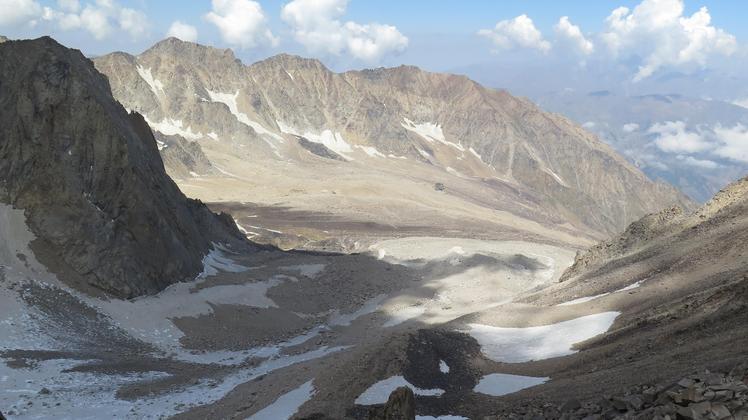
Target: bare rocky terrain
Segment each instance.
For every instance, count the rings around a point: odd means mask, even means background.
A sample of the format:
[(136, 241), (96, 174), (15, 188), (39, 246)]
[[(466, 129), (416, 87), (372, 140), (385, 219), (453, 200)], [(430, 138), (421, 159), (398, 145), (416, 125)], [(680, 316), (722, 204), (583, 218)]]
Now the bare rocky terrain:
[[(505, 93), (485, 90), (465, 79), (423, 73), (412, 68), (332, 74), (313, 61), (284, 55), (247, 68), (230, 53), (168, 39), (140, 58), (118, 53), (96, 60), (126, 108), (146, 113), (143, 118), (112, 101), (106, 80), (86, 58), (47, 39), (1, 44), (0, 51), (17, 65), (0, 66), (0, 104), (45, 100), (57, 105), (18, 115), (2, 132), (0, 179), (25, 199), (0, 203), (0, 411), (9, 418), (352, 419), (381, 418), (398, 410), (420, 419), (513, 418), (741, 418), (745, 405), (746, 306), (748, 278), (748, 178), (727, 187), (699, 210), (669, 188), (654, 184), (582, 130)], [(443, 100), (466, 86), (496, 106), (504, 122), (456, 125), (466, 130), (502, 126), (517, 150), (536, 153), (535, 163), (517, 167), (512, 183), (488, 177), (458, 176), (445, 169), (446, 158), (489, 155), (489, 145), (449, 131)], [(371, 144), (354, 135), (355, 118), (336, 121), (331, 98), (325, 105), (297, 103), (267, 108), (273, 76), (308, 82), (349, 109), (341, 86), (355, 87), (375, 104), (377, 88), (397, 93), (396, 115), (421, 109), (421, 117), (397, 126), (370, 123)], [(183, 248), (195, 253), (183, 278), (134, 289), (83, 289), (52, 262), (83, 246), (108, 270), (117, 269), (121, 251), (145, 273), (151, 260), (169, 266)], [(100, 186), (95, 212), (132, 211), (113, 232), (140, 238), (138, 253), (119, 246), (98, 247), (97, 236), (70, 242), (79, 227), (97, 220), (83, 190), (67, 185)], [(325, 127), (338, 132), (355, 152), (333, 151), (336, 143), (275, 130), (267, 113), (251, 114), (246, 85), (218, 84), (257, 78), (259, 109), (278, 113), (302, 130)], [(540, 153), (541, 136), (522, 131), (523, 123), (591, 156), (590, 164), (610, 168), (591, 185), (581, 185), (596, 176), (569, 163), (577, 158)], [(54, 221), (53, 210), (70, 212), (68, 225), (60, 225), (62, 250), (36, 245), (50, 234), (37, 223)], [(178, 47), (182, 57), (196, 63), (225, 60), (225, 80), (213, 80), (214, 71), (180, 68), (169, 51)], [(425, 163), (404, 150), (386, 149), (387, 131), (408, 146), (431, 147), (440, 158)], [(76, 165), (62, 164), (68, 150), (56, 148), (67, 130), (74, 140)], [(172, 78), (185, 87), (185, 108), (158, 92), (173, 92)], [(46, 185), (42, 173), (64, 187), (45, 189), (52, 195), (32, 194), (36, 185)], [(354, 144), (397, 156), (382, 163)], [(308, 127), (290, 115), (293, 104), (310, 116)], [(438, 84), (441, 100), (425, 98), (421, 88)], [(424, 129), (426, 120), (442, 127), (444, 138)], [(239, 89), (237, 108), (223, 94)], [(480, 171), (506, 171), (496, 160)], [(56, 124), (58, 114), (78, 115), (87, 115)], [(614, 198), (632, 201), (631, 208), (613, 205)], [(616, 225), (623, 232), (599, 243)], [(20, 136), (44, 128), (53, 135)], [(127, 98), (121, 87), (132, 86), (133, 98)], [(270, 134), (252, 125), (262, 120)], [(80, 80), (68, 67), (89, 76)], [(39, 88), (16, 88), (28, 82)], [(425, 115), (438, 108), (445, 114)]]
[[(97, 69), (109, 77), (114, 97), (126, 107), (144, 115), (154, 131), (180, 135), (199, 144), (222, 178), (189, 177), (177, 181), (185, 193), (208, 202), (233, 200), (268, 205), (285, 205), (301, 211), (326, 212), (380, 222), (404, 215), (435, 218), (457, 206), (468, 217), (496, 224), (496, 210), (559, 230), (574, 231), (600, 240), (620, 230), (635, 219), (669, 205), (692, 206), (691, 201), (668, 185), (655, 183), (593, 135), (559, 115), (544, 112), (527, 100), (481, 86), (462, 76), (426, 72), (410, 65), (393, 68), (333, 73), (316, 60), (283, 54), (246, 66), (229, 51), (168, 38), (137, 56), (117, 52), (94, 59)], [(436, 183), (446, 187), (435, 192)]]

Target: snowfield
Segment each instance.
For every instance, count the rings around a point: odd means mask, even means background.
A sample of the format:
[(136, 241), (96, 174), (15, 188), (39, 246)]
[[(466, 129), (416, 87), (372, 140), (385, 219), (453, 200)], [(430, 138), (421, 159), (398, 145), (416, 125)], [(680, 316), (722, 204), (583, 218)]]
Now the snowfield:
[(468, 333), (478, 341), (485, 356), (497, 362), (516, 363), (541, 360), (573, 354), (577, 351), (572, 348), (574, 344), (584, 341), (606, 332), (621, 312), (605, 312), (597, 314), (590, 315), (549, 325), (523, 328), (510, 328), (496, 327), (480, 324), (469, 324)]

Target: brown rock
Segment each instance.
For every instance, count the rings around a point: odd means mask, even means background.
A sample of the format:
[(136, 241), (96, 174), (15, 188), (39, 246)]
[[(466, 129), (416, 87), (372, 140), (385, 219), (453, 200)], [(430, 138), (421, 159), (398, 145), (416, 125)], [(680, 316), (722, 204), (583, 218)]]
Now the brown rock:
[(408, 387), (400, 387), (392, 392), (387, 402), (381, 410), (378, 410), (370, 415), (369, 420), (415, 420), (415, 398), (412, 390)]

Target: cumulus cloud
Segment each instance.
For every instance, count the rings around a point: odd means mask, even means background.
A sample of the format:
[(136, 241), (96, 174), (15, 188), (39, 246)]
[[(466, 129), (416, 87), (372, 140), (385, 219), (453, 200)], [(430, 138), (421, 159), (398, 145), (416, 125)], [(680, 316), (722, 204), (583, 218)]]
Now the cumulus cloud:
[(80, 2), (77, 0), (58, 0), (57, 3), (60, 10), (73, 13), (78, 12), (80, 8)]
[(736, 161), (748, 163), (748, 128), (741, 124), (738, 124), (731, 128), (727, 128), (719, 126), (715, 127), (714, 131), (719, 144), (713, 152), (715, 155)]
[(34, 25), (37, 19), (41, 17), (43, 12), (42, 6), (34, 0), (0, 0), (0, 28), (5, 27), (21, 25)]
[(681, 121), (669, 121), (662, 123), (657, 123), (653, 125), (648, 129), (648, 133), (657, 135), (655, 142), (656, 146), (662, 151), (670, 153), (694, 153), (706, 151), (713, 147), (703, 134), (691, 131), (687, 131), (685, 122)]
[(293, 0), (282, 8), (281, 17), (293, 30), (295, 40), (306, 47), (311, 52), (338, 55), (346, 53), (357, 59), (367, 62), (376, 62), (386, 55), (403, 52), (408, 46), (408, 39), (394, 26), (377, 23), (362, 24), (351, 21), (343, 23), (340, 19), (345, 13), (347, 6), (347, 0)]
[(267, 19), (261, 6), (258, 2), (250, 0), (212, 0), (212, 11), (205, 15), (205, 19), (216, 26), (225, 42), (244, 48), (252, 48), (262, 44), (268, 44), (274, 47), (279, 43), (279, 39), (273, 35), (267, 26)]
[(744, 108), (748, 108), (748, 98), (743, 98), (745, 99), (739, 99), (732, 102), (733, 104)]
[(687, 165), (703, 169), (715, 169), (720, 167), (720, 165), (712, 160), (702, 159), (698, 159), (691, 156), (679, 155), (677, 157), (678, 160)]
[(594, 44), (584, 36), (579, 26), (572, 24), (568, 16), (562, 16), (554, 27), (558, 39), (563, 42), (569, 45), (576, 51), (584, 55), (591, 55), (594, 51)]
[(487, 38), (498, 48), (507, 50), (519, 47), (539, 50), (544, 53), (548, 52), (551, 48), (551, 44), (543, 38), (542, 34), (535, 26), (532, 20), (527, 15), (523, 14), (512, 19), (500, 21), (491, 29), (481, 29), (478, 34)]
[(639, 81), (650, 76), (656, 71), (666, 66), (706, 65), (709, 58), (715, 55), (730, 55), (738, 48), (735, 37), (721, 29), (711, 25), (711, 17), (706, 6), (690, 16), (683, 16), (684, 8), (683, 0), (644, 0), (632, 10), (625, 7), (620, 7), (612, 11), (606, 20), (606, 28), (600, 37), (614, 56), (625, 55), (629, 56), (638, 55), (643, 57), (643, 61), (634, 77), (634, 81)]
[[(117, 31), (127, 33), (132, 39), (137, 39), (147, 34), (150, 24), (146, 15), (141, 11), (130, 8), (122, 7), (113, 0), (97, 0), (93, 3), (89, 3), (81, 9), (81, 4), (74, 0), (57, 0), (58, 8), (29, 6), (21, 18), (28, 24), (33, 26), (41, 22), (47, 22), (64, 31), (75, 30), (85, 30), (98, 40), (105, 39)], [(17, 3), (16, 8), (22, 4), (37, 4), (29, 0), (0, 0), (0, 8), (5, 9), (9, 6), (2, 3)], [(14, 19), (19, 19), (20, 14), (17, 12), (13, 14)], [(0, 17), (0, 23), (5, 18), (3, 13)]]
[(622, 128), (624, 132), (629, 133), (631, 133), (638, 130), (640, 128), (639, 124), (635, 123), (626, 123), (628, 124), (624, 124)]
[(175, 37), (184, 41), (192, 42), (196, 42), (198, 34), (197, 30), (195, 27), (180, 21), (174, 21), (170, 26), (166, 34), (167, 37)]

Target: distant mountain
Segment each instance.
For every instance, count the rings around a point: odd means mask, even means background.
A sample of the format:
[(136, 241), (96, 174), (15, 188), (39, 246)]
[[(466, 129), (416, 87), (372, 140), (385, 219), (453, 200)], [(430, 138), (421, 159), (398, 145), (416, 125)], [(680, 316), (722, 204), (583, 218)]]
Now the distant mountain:
[(722, 187), (748, 173), (748, 160), (735, 153), (730, 157), (720, 151), (725, 139), (720, 137), (732, 131), (740, 131), (748, 127), (748, 109), (721, 101), (692, 98), (674, 94), (662, 95), (622, 96), (606, 91), (598, 91), (587, 93), (566, 91), (542, 95), (536, 98), (538, 105), (546, 110), (559, 113), (578, 122), (597, 135), (625, 156), (654, 180), (665, 180), (700, 202), (706, 201)]
[(199, 143), (210, 161), (226, 154), (245, 156), (243, 164), (258, 166), (270, 161), (296, 161), (306, 152), (327, 162), (316, 167), (310, 177), (323, 177), (331, 165), (361, 165), (386, 171), (394, 165), (429, 166), (442, 170), (445, 174), (480, 185), (493, 185), (500, 208), (532, 220), (572, 225), (581, 230), (596, 232), (619, 232), (629, 221), (673, 203), (690, 204), (671, 187), (653, 182), (597, 138), (565, 118), (544, 112), (528, 101), (497, 90), (488, 89), (462, 76), (431, 73), (407, 66), (333, 74), (318, 61), (282, 54), (246, 67), (228, 50), (211, 48), (170, 38), (158, 43), (137, 57), (118, 52), (95, 59), (96, 67), (108, 76), (115, 96), (125, 107), (141, 112), (154, 130), (166, 134), (177, 134)]
[(203, 269), (202, 261), (215, 242), (239, 244), (243, 241), (231, 219), (214, 215), (200, 202), (187, 199), (166, 174), (151, 131), (141, 115), (128, 112), (112, 98), (109, 83), (79, 51), (67, 49), (46, 36), (35, 40), (5, 42), (0, 47), (0, 172), (0, 201), (25, 211), (28, 224), (37, 238), (33, 243), (33, 251), (43, 264), (72, 286), (93, 293), (104, 293), (124, 298), (157, 292), (176, 282), (195, 278)]

